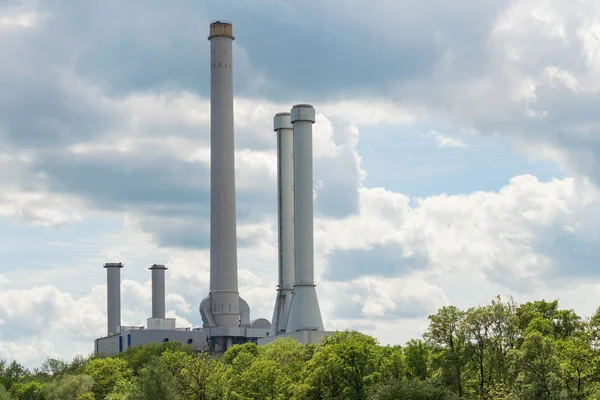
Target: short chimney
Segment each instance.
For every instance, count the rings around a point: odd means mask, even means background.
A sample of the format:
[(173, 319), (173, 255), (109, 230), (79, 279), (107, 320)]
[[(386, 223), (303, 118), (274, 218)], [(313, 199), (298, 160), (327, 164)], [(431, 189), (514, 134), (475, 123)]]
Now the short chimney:
[(103, 266), (107, 271), (107, 334), (108, 336), (120, 333), (121, 321), (121, 308), (120, 277), (120, 270), (124, 265), (120, 262), (118, 263), (107, 263)]
[(152, 318), (158, 319), (156, 318), (164, 319), (166, 314), (165, 309), (166, 309), (165, 302), (165, 270), (168, 270), (164, 265), (154, 264), (149, 268), (152, 272)]

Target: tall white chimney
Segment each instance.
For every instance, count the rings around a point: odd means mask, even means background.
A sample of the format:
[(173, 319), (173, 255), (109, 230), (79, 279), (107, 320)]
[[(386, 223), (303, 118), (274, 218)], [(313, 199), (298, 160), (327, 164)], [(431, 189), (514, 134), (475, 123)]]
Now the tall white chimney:
[(295, 273), (294, 288), (286, 332), (291, 333), (303, 330), (314, 330), (323, 331), (324, 329), (317, 296), (314, 278), (313, 208), (313, 180), (312, 145), (312, 126), (315, 121), (315, 111), (312, 105), (305, 104), (294, 105), (291, 111), (291, 121), (293, 125), (294, 169), (294, 257)]
[(120, 333), (121, 319), (120, 276), (120, 269), (123, 268), (123, 264), (119, 262), (120, 263), (107, 263), (103, 266), (107, 271), (107, 336)]
[(210, 265), (210, 292), (213, 318), (217, 327), (240, 327), (240, 319), (237, 265), (236, 214), (234, 144), (232, 45), (234, 39), (231, 23), (216, 21), (210, 25), (211, 75), (211, 180)]
[(285, 333), (287, 325), (293, 291), (294, 271), (294, 202), (293, 127), (289, 113), (277, 113), (274, 118), (274, 127), (277, 137), (278, 183), (278, 283), (276, 300), (271, 327), (270, 336)]
[[(211, 206), (210, 241), (210, 294), (199, 304), (204, 328), (209, 340), (211, 351), (224, 351), (237, 341), (236, 337), (245, 337), (244, 327), (249, 311), (246, 302), (241, 299), (238, 293), (236, 219), (234, 128), (232, 54), (232, 44), (234, 39), (231, 22), (216, 21), (210, 25), (210, 39), (211, 97)], [(240, 321), (243, 307), (244, 322)]]
[(152, 276), (152, 318), (157, 319), (164, 319), (165, 317), (165, 271), (168, 269), (163, 265), (153, 264), (150, 268)]

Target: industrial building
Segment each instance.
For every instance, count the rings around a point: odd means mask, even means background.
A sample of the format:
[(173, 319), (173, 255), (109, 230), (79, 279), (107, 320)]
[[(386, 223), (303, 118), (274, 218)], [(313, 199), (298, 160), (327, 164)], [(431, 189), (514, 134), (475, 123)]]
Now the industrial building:
[[(108, 263), (104, 265), (107, 270), (107, 336), (95, 340), (94, 353), (104, 355), (112, 355), (126, 350), (131, 346), (137, 346), (152, 342), (178, 342), (189, 345), (198, 350), (209, 348), (211, 343), (204, 329), (191, 327), (177, 328), (175, 318), (165, 318), (165, 272), (167, 268), (163, 265), (154, 264), (148, 269), (152, 271), (152, 315), (147, 320), (146, 326), (122, 326), (120, 320), (121, 307), (120, 302), (120, 270), (125, 266), (121, 263)], [(267, 336), (271, 325), (268, 320), (261, 318), (254, 321), (244, 320), (244, 333), (247, 341), (255, 341), (259, 338)], [(250, 317), (247, 313), (243, 318)]]
[(283, 336), (290, 336), (303, 343), (318, 342), (320, 338), (331, 333), (324, 330), (314, 277), (312, 126), (315, 122), (315, 110), (312, 105), (302, 104), (294, 105), (289, 112), (277, 113), (274, 118), (274, 128), (277, 140), (278, 170), (278, 281), (272, 323), (263, 318), (251, 321), (249, 304), (240, 297), (238, 287), (237, 242), (235, 183), (235, 166), (232, 45), (234, 39), (232, 23), (217, 20), (211, 24), (208, 38), (210, 42), (211, 110), (210, 130), (211, 162), (210, 286), (208, 295), (201, 301), (199, 309), (204, 326), (195, 328), (177, 328), (175, 319), (165, 318), (165, 266), (156, 264), (150, 267), (152, 274), (152, 314), (145, 327), (121, 326), (120, 271), (123, 267), (123, 263), (107, 263), (107, 336), (95, 340), (95, 353), (110, 355), (144, 343), (174, 341), (220, 353), (234, 344), (251, 341), (264, 344)]

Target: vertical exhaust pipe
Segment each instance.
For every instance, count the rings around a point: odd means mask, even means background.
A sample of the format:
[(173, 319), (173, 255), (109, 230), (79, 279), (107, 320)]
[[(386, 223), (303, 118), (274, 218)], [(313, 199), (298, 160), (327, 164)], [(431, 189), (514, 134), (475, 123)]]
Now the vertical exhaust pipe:
[(270, 332), (270, 336), (278, 335), (286, 331), (293, 291), (294, 271), (294, 171), (293, 160), (294, 155), (293, 140), (293, 127), (290, 117), (290, 113), (277, 113), (274, 118), (274, 127), (277, 137), (278, 185), (278, 283), (276, 300)]
[(164, 319), (166, 314), (165, 297), (165, 271), (168, 269), (163, 265), (153, 264), (150, 268), (152, 276), (152, 318), (157, 318)]
[(107, 336), (120, 333), (121, 321), (121, 308), (120, 277), (120, 269), (123, 268), (123, 264), (119, 262), (120, 263), (107, 263), (103, 266), (107, 271)]
[(324, 330), (314, 279), (314, 248), (313, 225), (313, 167), (312, 144), (312, 126), (315, 121), (315, 111), (312, 105), (304, 104), (294, 105), (291, 111), (291, 122), (293, 126), (294, 164), (294, 259), (295, 272), (294, 288), (286, 332), (291, 333), (303, 330)]

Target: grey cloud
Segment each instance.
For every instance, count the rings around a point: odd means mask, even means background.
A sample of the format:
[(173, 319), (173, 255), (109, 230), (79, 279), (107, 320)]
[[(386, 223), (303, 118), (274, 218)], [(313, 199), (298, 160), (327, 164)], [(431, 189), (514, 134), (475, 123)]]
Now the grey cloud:
[(315, 177), (315, 182), (323, 181), (322, 186), (317, 191), (318, 195), (315, 202), (315, 212), (338, 218), (342, 218), (353, 214), (358, 211), (358, 188), (360, 184), (359, 179), (359, 166), (354, 157), (355, 149), (346, 145), (342, 150), (340, 155), (334, 158), (317, 158), (314, 162), (316, 172)]
[[(223, 8), (212, 3), (208, 7), (209, 12), (230, 15), (243, 38), (253, 68), (269, 78), (264, 90), (272, 97), (284, 99), (289, 96), (310, 96), (314, 98), (343, 99), (349, 95), (356, 96), (372, 95), (383, 96), (390, 93), (395, 84), (432, 74), (439, 60), (448, 48), (454, 52), (458, 61), (457, 71), (476, 73), (481, 69), (481, 59), (491, 27), (504, 2), (491, 5), (487, 3), (430, 1), (425, 3), (376, 1), (368, 3), (346, 2), (342, 8), (337, 1), (311, 2), (294, 5), (286, 3), (272, 4), (268, 7), (258, 7), (254, 4), (237, 2)], [(436, 31), (441, 38), (436, 40)], [(467, 60), (461, 55), (470, 55)], [(265, 26), (269, 29), (256, 29)]]
[(208, 248), (210, 243), (209, 237), (210, 233), (210, 223), (208, 218), (201, 218), (194, 216), (186, 217), (179, 216), (172, 218), (157, 217), (145, 215), (140, 217), (140, 228), (145, 231), (152, 233), (158, 245), (166, 247), (181, 248)]
[(333, 157), (315, 157), (314, 162), (314, 178), (317, 194), (314, 206), (316, 215), (320, 214), (336, 218), (343, 218), (357, 213), (359, 206), (358, 190), (360, 186), (361, 172), (360, 162), (357, 158), (356, 149), (356, 133), (342, 120), (336, 117), (328, 117), (334, 128), (332, 134), (332, 140), (337, 148), (337, 154)]
[(173, 203), (183, 205), (197, 204), (206, 207), (208, 203), (208, 169), (197, 164), (186, 163), (172, 158), (134, 155), (109, 153), (100, 155), (77, 155), (60, 153), (55, 156), (41, 159), (36, 167), (48, 175), (52, 189), (59, 192), (74, 193), (82, 195), (99, 208), (114, 210), (116, 205), (121, 204), (126, 207), (132, 204), (167, 205)]
[(51, 35), (48, 39), (70, 44), (71, 55), (75, 57), (75, 68), (79, 75), (104, 83), (105, 89), (116, 95), (134, 91), (186, 88), (204, 93), (208, 92), (209, 81), (203, 78), (209, 74), (207, 55), (207, 20), (200, 3), (185, 0), (172, 7), (155, 0), (139, 3), (110, 0), (100, 3), (78, 3), (67, 6), (59, 2), (46, 3), (44, 9), (55, 17), (48, 23)]
[(345, 319), (363, 319), (362, 310), (362, 304), (351, 302), (348, 298), (344, 297), (342, 301), (338, 301), (334, 303), (333, 311), (336, 318)]
[[(447, 50), (455, 54), (456, 71), (462, 74), (477, 75), (485, 64), (486, 43), (492, 25), (504, 2), (494, 4), (463, 1), (450, 3), (434, 0), (417, 5), (409, 1), (391, 3), (381, 0), (370, 2), (368, 6), (352, 1), (340, 9), (338, 2), (269, 3), (237, 1), (225, 3), (213, 1), (202, 4), (186, 0), (171, 8), (155, 0), (142, 3), (123, 3), (112, 0), (98, 4), (80, 3), (66, 7), (59, 2), (39, 3), (52, 17), (35, 41), (41, 51), (47, 44), (53, 49), (59, 41), (64, 47), (60, 53), (64, 62), (72, 63), (78, 74), (99, 82), (112, 94), (137, 91), (185, 88), (204, 94), (208, 94), (207, 26), (210, 20), (225, 17), (233, 22), (237, 37), (235, 45), (240, 47), (235, 63), (241, 63), (244, 68), (236, 76), (236, 91), (242, 95), (263, 95), (275, 100), (306, 98), (321, 99), (340, 99), (352, 96), (391, 94), (394, 86), (409, 80), (430, 76)], [(256, 81), (262, 77), (265, 81), (257, 86)]]
[(395, 242), (388, 244), (380, 244), (374, 245), (372, 249), (335, 250), (328, 258), (328, 263), (324, 273), (324, 278), (333, 281), (343, 281), (352, 280), (365, 275), (372, 275), (388, 277), (395, 277), (405, 275), (412, 269), (421, 269), (427, 266), (427, 258), (423, 255), (419, 253), (408, 257), (403, 256), (403, 247)]
[(565, 279), (573, 281), (584, 281), (598, 277), (598, 261), (600, 258), (600, 238), (597, 233), (588, 233), (584, 235), (578, 232), (570, 232), (563, 227), (554, 225), (542, 234), (536, 234), (532, 244), (532, 249), (539, 254), (542, 254), (551, 258), (554, 264), (554, 269), (548, 273), (549, 283), (564, 286)]
[[(60, 74), (49, 73), (42, 76), (33, 77), (20, 75), (8, 75), (9, 82), (4, 86), (0, 96), (0, 138), (6, 143), (36, 148), (45, 147), (62, 147), (79, 139), (97, 137), (116, 128), (122, 120), (113, 110), (105, 108), (102, 104), (92, 102), (82, 93), (75, 94), (72, 90), (67, 87)], [(0, 67), (0, 73), (4, 69)]]
[[(108, 154), (104, 157), (91, 155), (77, 156), (70, 154), (61, 154), (41, 160), (36, 167), (49, 177), (46, 182), (53, 191), (78, 195), (83, 197), (97, 208), (109, 211), (128, 211), (140, 216), (142, 229), (153, 234), (159, 245), (173, 247), (204, 248), (208, 246), (210, 203), (209, 170), (205, 165), (185, 162), (171, 157), (134, 154)], [(240, 189), (237, 193), (237, 214), (239, 222), (249, 222), (258, 220), (273, 211), (276, 203), (275, 189), (267, 192)]]
[[(363, 310), (363, 303), (353, 301), (349, 296), (338, 296), (335, 301), (333, 310), (335, 318), (344, 319), (362, 319), (367, 318), (372, 321), (381, 320), (392, 320), (402, 318), (410, 319), (411, 318), (420, 318), (425, 317), (435, 311), (437, 307), (436, 301), (420, 297), (405, 297), (400, 300), (394, 302), (394, 309), (388, 311), (383, 315), (379, 316), (373, 315), (367, 315)], [(371, 299), (366, 291), (360, 288), (355, 288), (351, 290), (353, 295), (361, 297), (364, 303), (377, 302), (377, 299)]]

